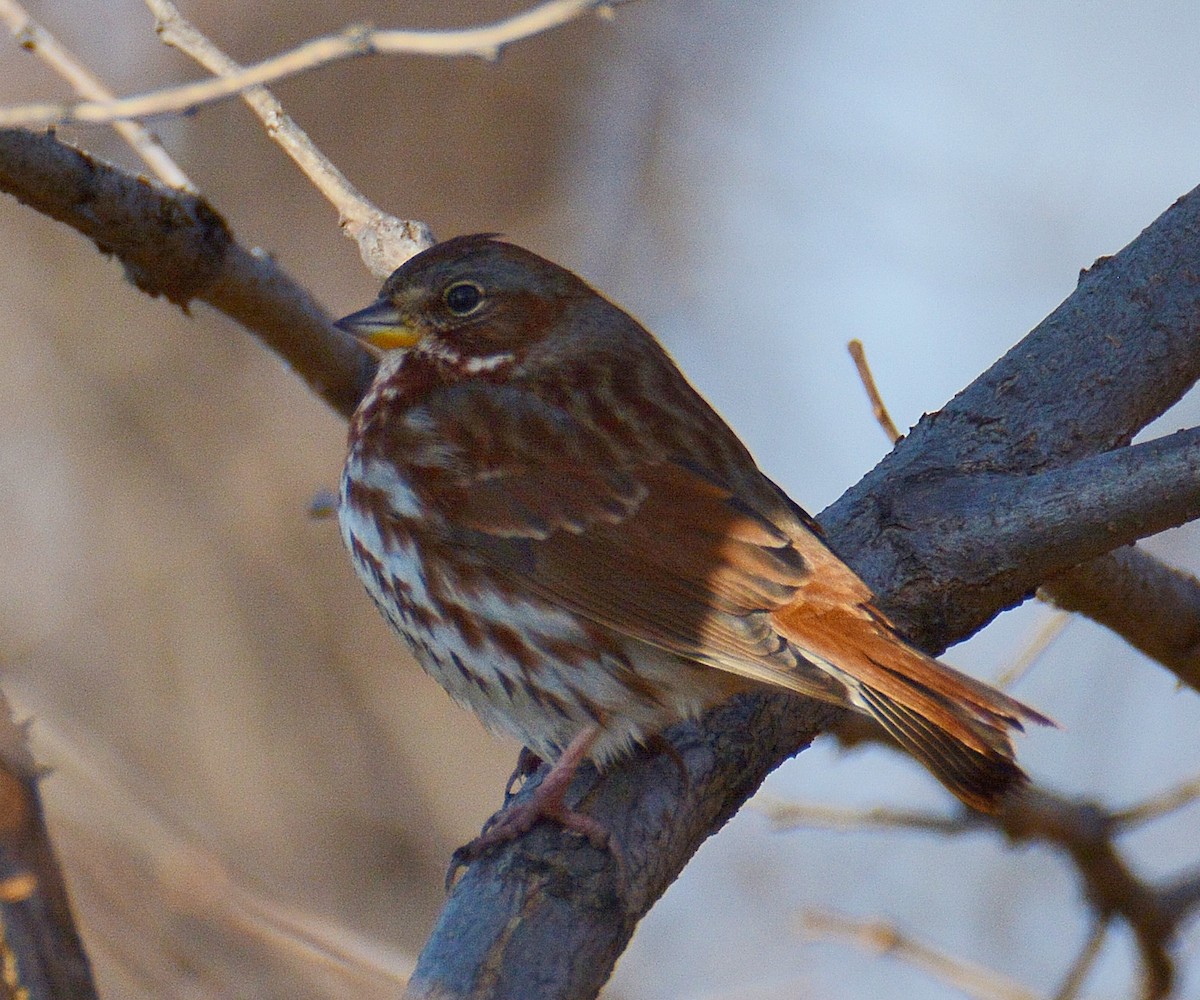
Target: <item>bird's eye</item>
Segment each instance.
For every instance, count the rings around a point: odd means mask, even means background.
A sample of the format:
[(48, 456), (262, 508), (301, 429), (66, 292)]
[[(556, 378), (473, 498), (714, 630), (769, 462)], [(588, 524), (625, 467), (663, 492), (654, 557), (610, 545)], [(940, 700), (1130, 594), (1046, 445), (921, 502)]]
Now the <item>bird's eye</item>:
[(484, 293), (482, 287), (470, 282), (459, 282), (448, 287), (444, 294), (444, 301), (451, 312), (458, 316), (467, 316), (479, 308), (484, 298)]

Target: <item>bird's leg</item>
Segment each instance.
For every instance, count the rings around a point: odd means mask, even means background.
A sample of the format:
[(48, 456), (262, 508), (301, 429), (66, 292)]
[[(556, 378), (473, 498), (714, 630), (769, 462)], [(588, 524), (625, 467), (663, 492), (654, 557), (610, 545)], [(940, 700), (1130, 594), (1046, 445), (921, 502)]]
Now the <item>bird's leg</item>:
[(548, 819), (584, 836), (595, 846), (601, 848), (607, 843), (608, 833), (597, 821), (565, 805), (565, 795), (581, 763), (586, 759), (600, 732), (597, 726), (582, 731), (574, 737), (526, 801), (510, 804), (492, 818), (480, 837), (467, 846), (475, 857), (490, 847), (509, 841), (526, 833), (540, 819)]
[(491, 849), (516, 839), (528, 832), (539, 820), (546, 819), (583, 836), (596, 848), (610, 850), (623, 876), (624, 863), (620, 850), (606, 828), (598, 821), (568, 806), (565, 801), (565, 796), (580, 765), (587, 757), (601, 731), (599, 727), (591, 727), (578, 733), (525, 801), (509, 803), (491, 819), (479, 837), (455, 851), (447, 881), (452, 881), (459, 868), (468, 865)]

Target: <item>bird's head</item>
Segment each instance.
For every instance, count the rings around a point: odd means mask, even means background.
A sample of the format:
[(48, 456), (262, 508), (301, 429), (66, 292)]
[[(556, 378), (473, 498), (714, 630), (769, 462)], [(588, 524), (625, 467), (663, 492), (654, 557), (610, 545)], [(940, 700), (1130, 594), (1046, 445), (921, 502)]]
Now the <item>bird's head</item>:
[(412, 257), (386, 280), (378, 299), (371, 305), (338, 321), (336, 325), (382, 354), (401, 351), (423, 355), (460, 377), (502, 371), (518, 363), (534, 348), (542, 348), (564, 328), (563, 317), (572, 304), (588, 300), (591, 289), (570, 272), (530, 252), (485, 234), (456, 237)]

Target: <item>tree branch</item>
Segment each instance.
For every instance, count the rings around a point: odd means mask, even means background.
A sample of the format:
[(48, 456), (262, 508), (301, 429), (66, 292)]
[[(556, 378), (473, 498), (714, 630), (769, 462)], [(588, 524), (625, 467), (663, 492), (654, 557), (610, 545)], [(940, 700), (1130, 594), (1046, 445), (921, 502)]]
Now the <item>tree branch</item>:
[(338, 61), (374, 54), (398, 54), (451, 57), (472, 56), (493, 61), (510, 45), (561, 26), (593, 10), (603, 11), (624, 0), (548, 0), (529, 9), (488, 25), (452, 30), (419, 30), (377, 29), (358, 24), (307, 42), (291, 50), (226, 75), (120, 99), (83, 101), (72, 104), (52, 102), (0, 108), (0, 127), (38, 127), (70, 123), (108, 124), (123, 119), (138, 119), (171, 112), (182, 112), (237, 95), (242, 91)]
[(1126, 547), (1045, 580), (1040, 589), (1058, 608), (1083, 614), (1115, 632), (1131, 644), (1172, 671), (1181, 682), (1200, 692), (1200, 582), (1192, 575), (1166, 566), (1141, 549)]
[(5, 997), (23, 996), (31, 1000), (97, 1000), (89, 963), (72, 920), (66, 888), (49, 840), (37, 785), (37, 773), (21, 727), (14, 723), (8, 701), (0, 694), (0, 962), (5, 970), (1, 991)]
[(1025, 597), (1047, 576), (1146, 536), (1200, 517), (1200, 430), (1191, 429), (1151, 441), (1049, 466), (1032, 474), (925, 469), (908, 479), (885, 515), (891, 535), (902, 535), (905, 557), (936, 566), (943, 589), (949, 580), (970, 586), (980, 600), (994, 601), (997, 594)]
[(355, 341), (333, 327), (329, 317), (304, 289), (263, 252), (246, 249), (235, 241), (222, 218), (199, 196), (172, 190), (123, 170), (53, 138), (20, 130), (0, 130), (0, 189), (40, 212), (70, 226), (94, 241), (101, 252), (118, 257), (131, 283), (151, 296), (161, 295), (185, 309), (193, 299), (204, 301), (252, 331), (336, 411), (349, 417), (370, 380), (375, 363)]

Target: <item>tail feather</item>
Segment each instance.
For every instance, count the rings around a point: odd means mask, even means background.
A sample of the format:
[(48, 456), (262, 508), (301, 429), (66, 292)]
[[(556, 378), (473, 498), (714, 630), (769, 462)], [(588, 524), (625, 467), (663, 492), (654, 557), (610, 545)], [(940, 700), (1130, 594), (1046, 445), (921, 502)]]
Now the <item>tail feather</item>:
[(840, 680), (852, 705), (867, 713), (963, 802), (984, 812), (996, 812), (1005, 796), (1029, 780), (1015, 761), (1008, 730), (1021, 730), (1024, 722), (1054, 725), (1049, 719), (1015, 699), (928, 656), (905, 641), (883, 615), (869, 603), (854, 603), (841, 594), (837, 600), (799, 602), (774, 613), (777, 628), (803, 656)]
[(1022, 720), (1053, 727), (1052, 720), (1016, 699), (983, 682), (950, 667), (914, 648), (895, 631), (895, 627), (871, 604), (862, 608), (870, 617), (877, 638), (882, 639), (894, 654), (888, 668), (894, 671), (901, 667), (904, 677), (921, 685), (936, 694), (971, 706), (978, 711), (1012, 728), (1023, 730)]
[(858, 693), (871, 714), (881, 726), (964, 803), (983, 812), (994, 813), (1005, 798), (1029, 780), (1014, 760), (1011, 745), (1002, 730), (987, 730), (984, 723), (966, 718), (960, 720), (964, 726), (981, 731), (981, 741), (990, 745), (987, 752), (979, 752), (916, 712), (865, 685), (859, 685)]

